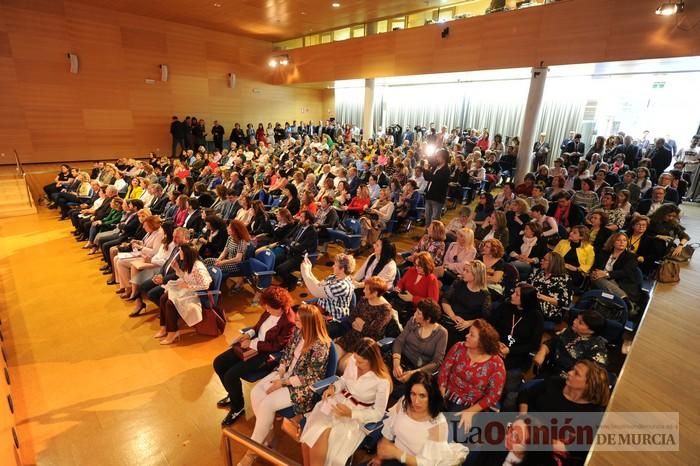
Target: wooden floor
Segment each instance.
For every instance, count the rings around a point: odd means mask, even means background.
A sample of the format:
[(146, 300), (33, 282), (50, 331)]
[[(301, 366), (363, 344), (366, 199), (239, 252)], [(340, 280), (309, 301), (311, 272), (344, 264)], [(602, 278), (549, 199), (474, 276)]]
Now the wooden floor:
[[(116, 287), (105, 286), (106, 277), (99, 273), (100, 260), (86, 254), (70, 235), (70, 223), (55, 221), (55, 211), (40, 210), (38, 215), (0, 221), (0, 308), (15, 405), (21, 456), (25, 464), (56, 465), (214, 465), (223, 463), (219, 422), (225, 413), (214, 406), (224, 392), (210, 365), (213, 358), (227, 346), (225, 338), (208, 339), (189, 334), (175, 347), (162, 347), (151, 337), (157, 329), (157, 314), (131, 320), (127, 315), (131, 308), (114, 293)], [(700, 399), (697, 333), (700, 329), (697, 300), (700, 295), (697, 259), (683, 274), (681, 285), (659, 287), (644, 328), (640, 332), (613, 399), (614, 409), (657, 409), (681, 411), (683, 455), (648, 462), (649, 454), (633, 458), (637, 464), (699, 464), (697, 445)], [(253, 295), (245, 293), (223, 301), (230, 320), (225, 334), (230, 338), (240, 327), (254, 323), (260, 311), (247, 302)], [(687, 208), (692, 237), (700, 239), (700, 208)], [(632, 457), (602, 455), (590, 464), (632, 464)], [(397, 238), (397, 249), (406, 251), (412, 244), (415, 232)], [(239, 421), (236, 428), (249, 433), (252, 424)], [(322, 257), (319, 275), (327, 273)]]
[[(58, 465), (223, 465), (220, 424), (225, 412), (215, 407), (215, 402), (225, 394), (211, 367), (212, 359), (227, 347), (224, 337), (212, 339), (190, 335), (173, 347), (162, 347), (152, 336), (158, 329), (157, 313), (134, 319), (127, 316), (132, 306), (115, 295), (116, 287), (104, 285), (107, 278), (98, 271), (102, 262), (95, 256), (89, 256), (72, 237), (70, 222), (56, 222), (56, 212), (41, 208), (38, 215), (0, 220), (0, 311), (16, 410), (16, 421), (23, 464)], [(224, 299), (229, 321), (225, 336), (230, 339), (241, 327), (254, 324), (262, 309), (249, 305), (252, 293), (245, 293)], [(405, 239), (396, 241), (400, 250), (411, 248), (411, 240), (408, 234)], [(320, 257), (319, 276), (325, 276), (330, 268), (323, 266), (328, 258)], [(252, 425), (240, 421), (236, 426), (243, 431), (252, 431)]]

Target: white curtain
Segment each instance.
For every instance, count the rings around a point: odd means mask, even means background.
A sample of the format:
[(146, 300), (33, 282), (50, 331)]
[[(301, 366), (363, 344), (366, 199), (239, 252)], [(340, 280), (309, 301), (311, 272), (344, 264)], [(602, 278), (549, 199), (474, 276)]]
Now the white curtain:
[(355, 85), (346, 87), (336, 87), (335, 92), (335, 111), (336, 121), (343, 124), (348, 123), (353, 123), (361, 127), (362, 125), (364, 102), (364, 88), (361, 84), (360, 86)]
[(464, 87), (456, 83), (444, 84), (388, 86), (382, 89), (382, 110), (381, 119), (376, 120), (375, 125), (385, 128), (390, 125), (398, 123), (404, 128), (411, 127), (418, 125), (428, 126), (429, 123), (434, 122), (436, 127), (446, 126), (449, 130), (460, 125), (462, 112), (464, 104)]
[(507, 137), (519, 135), (522, 127), (524, 110), (528, 92), (529, 82), (525, 80), (509, 80), (494, 82), (479, 82), (467, 83), (465, 87), (465, 108), (461, 128), (474, 128), (480, 130), (488, 128), (491, 138), (497, 133), (502, 135), (505, 141)]

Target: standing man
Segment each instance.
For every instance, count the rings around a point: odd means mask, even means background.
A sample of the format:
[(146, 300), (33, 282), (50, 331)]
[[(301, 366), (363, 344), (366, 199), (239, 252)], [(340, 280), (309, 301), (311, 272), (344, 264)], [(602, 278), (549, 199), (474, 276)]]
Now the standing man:
[(658, 138), (655, 142), (654, 149), (650, 152), (649, 157), (651, 160), (651, 165), (655, 172), (656, 179), (652, 181), (656, 183), (661, 175), (668, 168), (672, 161), (672, 155), (670, 150), (666, 147), (664, 138)]
[(175, 158), (177, 153), (177, 146), (180, 145), (180, 149), (181, 151), (185, 149), (185, 129), (182, 123), (177, 116), (173, 116), (172, 121), (170, 127), (170, 133), (172, 137), (172, 147), (171, 158)]
[(223, 138), (225, 133), (225, 129), (218, 122), (218, 120), (214, 120), (213, 125), (211, 132), (213, 139), (214, 145), (217, 150), (222, 151), (223, 149)]
[(448, 150), (440, 149), (434, 155), (434, 160), (429, 161), (430, 168), (424, 171), (423, 175), (425, 179), (429, 184), (425, 192), (425, 226), (428, 227), (433, 220), (440, 220), (442, 213), (442, 209), (446, 199), (447, 192), (450, 175), (448, 164), (449, 158)]

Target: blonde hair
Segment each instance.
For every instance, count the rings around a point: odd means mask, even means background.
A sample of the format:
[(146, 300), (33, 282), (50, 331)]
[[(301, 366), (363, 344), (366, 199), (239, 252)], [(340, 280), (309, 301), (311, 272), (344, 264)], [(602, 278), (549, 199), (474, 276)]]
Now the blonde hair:
[(478, 260), (474, 260), (465, 264), (464, 268), (468, 267), (471, 271), (474, 277), (474, 284), (479, 290), (486, 291), (488, 290), (488, 286), (486, 272), (486, 266), (482, 261)]
[(465, 245), (467, 248), (475, 246), (474, 245), (474, 233), (472, 229), (467, 227), (458, 230), (457, 234), (463, 236), (465, 239)]
[(431, 239), (435, 241), (444, 241), (446, 238), (446, 230), (445, 226), (441, 221), (437, 220), (433, 220), (430, 225), (433, 229), (433, 233)]
[(325, 320), (319, 308), (315, 305), (303, 303), (298, 306), (298, 314), (301, 324), (301, 331), (304, 342), (302, 352), (306, 352), (317, 340), (325, 344), (330, 344), (331, 340), (327, 332)]
[(607, 370), (594, 361), (588, 360), (578, 360), (575, 365), (581, 365), (587, 367), (586, 382), (586, 387), (583, 393), (583, 397), (591, 403), (600, 406), (605, 406), (609, 403), (610, 393), (609, 382)]

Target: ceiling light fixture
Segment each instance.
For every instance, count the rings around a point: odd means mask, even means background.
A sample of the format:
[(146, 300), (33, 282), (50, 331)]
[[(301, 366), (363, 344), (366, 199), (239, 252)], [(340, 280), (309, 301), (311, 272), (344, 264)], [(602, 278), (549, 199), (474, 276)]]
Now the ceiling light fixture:
[(217, 2), (218, 3), (213, 3), (213, 6), (217, 8), (219, 8), (223, 5), (222, 4)]
[(281, 55), (273, 57), (269, 60), (268, 64), (271, 68), (275, 68), (279, 66), (285, 66), (289, 65), (290, 61), (289, 56), (285, 54), (286, 55)]
[(682, 0), (677, 2), (664, 2), (657, 8), (655, 14), (663, 16), (671, 16), (683, 11), (684, 9), (684, 1)]
[(332, 7), (335, 8), (339, 8), (341, 5), (342, 4), (335, 2), (337, 3), (332, 3)]

